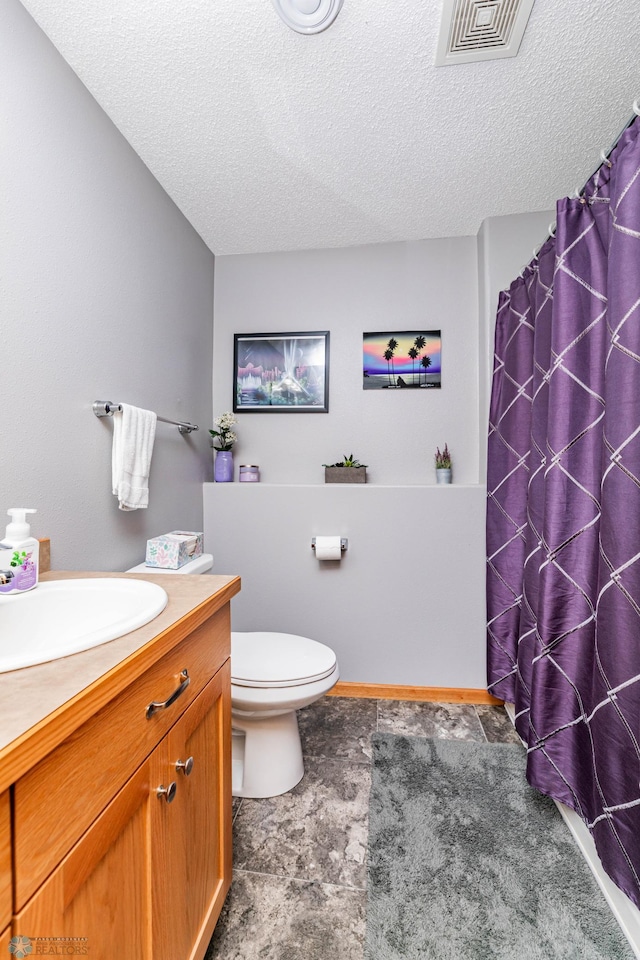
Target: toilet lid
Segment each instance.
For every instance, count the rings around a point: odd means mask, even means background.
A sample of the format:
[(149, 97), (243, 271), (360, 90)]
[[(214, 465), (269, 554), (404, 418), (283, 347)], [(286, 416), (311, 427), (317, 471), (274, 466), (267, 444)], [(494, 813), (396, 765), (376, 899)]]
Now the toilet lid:
[(311, 639), (290, 634), (267, 632), (231, 632), (231, 668), (232, 682), (237, 685), (251, 687), (285, 687), (305, 684), (328, 677), (336, 667), (336, 654), (327, 646)]

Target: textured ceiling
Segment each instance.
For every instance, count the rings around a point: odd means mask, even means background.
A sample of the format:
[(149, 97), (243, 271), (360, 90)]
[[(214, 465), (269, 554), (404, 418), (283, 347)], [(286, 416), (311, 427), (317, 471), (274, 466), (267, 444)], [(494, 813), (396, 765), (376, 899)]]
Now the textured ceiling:
[(327, 31), (311, 37), (291, 32), (266, 0), (22, 0), (29, 11), (215, 254), (274, 251), (475, 234), (485, 217), (552, 208), (557, 198), (581, 187), (632, 113), (633, 100), (640, 97), (638, 0), (537, 0), (517, 58), (436, 68), (434, 64), (441, 5), (439, 0), (346, 0), (337, 20)]

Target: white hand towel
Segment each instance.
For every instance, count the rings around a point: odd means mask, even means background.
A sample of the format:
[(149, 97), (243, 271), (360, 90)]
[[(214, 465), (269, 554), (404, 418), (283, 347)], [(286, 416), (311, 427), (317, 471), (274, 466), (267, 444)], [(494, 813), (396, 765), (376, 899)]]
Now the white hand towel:
[(156, 428), (157, 416), (154, 412), (142, 409), (126, 404), (122, 404), (122, 412), (114, 412), (114, 423), (112, 457), (112, 491), (119, 499), (119, 509), (128, 511), (147, 507), (149, 500), (149, 473)]

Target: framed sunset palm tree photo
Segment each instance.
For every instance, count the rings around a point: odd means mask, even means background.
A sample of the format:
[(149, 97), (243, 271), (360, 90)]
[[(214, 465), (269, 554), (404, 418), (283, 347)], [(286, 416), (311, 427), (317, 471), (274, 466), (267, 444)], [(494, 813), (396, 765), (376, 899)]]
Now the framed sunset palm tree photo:
[(432, 389), (441, 387), (441, 330), (415, 330), (398, 332), (364, 332), (363, 337), (363, 389), (368, 390)]

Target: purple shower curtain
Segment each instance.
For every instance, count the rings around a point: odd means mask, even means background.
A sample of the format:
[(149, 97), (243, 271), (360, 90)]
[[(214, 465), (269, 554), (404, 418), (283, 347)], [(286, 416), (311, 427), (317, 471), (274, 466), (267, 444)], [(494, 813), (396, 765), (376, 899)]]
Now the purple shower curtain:
[(487, 554), (488, 654), (489, 690), (516, 706), (516, 729), (528, 745), (527, 778), (533, 786), (573, 808), (588, 825), (605, 870), (625, 893), (640, 907), (640, 121), (634, 121), (623, 134), (609, 159), (589, 181), (581, 198), (558, 201), (556, 234), (499, 300), (488, 447)]

